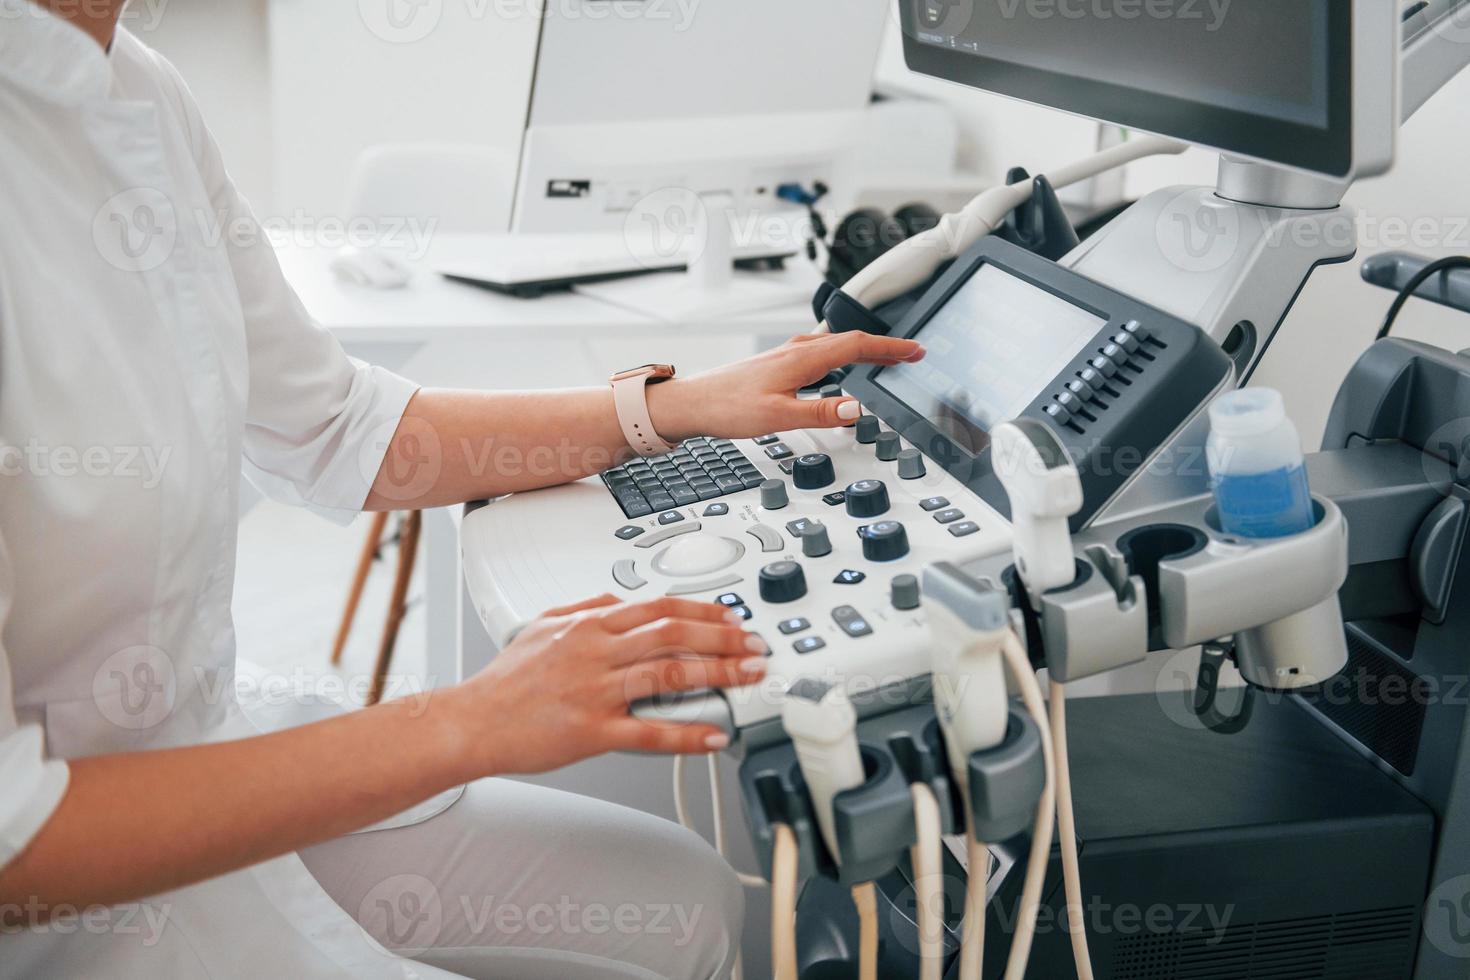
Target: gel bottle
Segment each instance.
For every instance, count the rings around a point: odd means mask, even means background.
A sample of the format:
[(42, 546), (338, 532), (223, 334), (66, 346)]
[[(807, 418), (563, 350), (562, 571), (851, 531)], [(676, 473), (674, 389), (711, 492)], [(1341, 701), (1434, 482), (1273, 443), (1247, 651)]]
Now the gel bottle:
[(1257, 539), (1282, 537), (1304, 532), (1316, 523), (1298, 431), (1286, 414), (1281, 393), (1270, 388), (1251, 388), (1231, 392), (1217, 399), (1209, 408), (1211, 430), (1207, 444), (1207, 456), (1221, 529), (1226, 535)]

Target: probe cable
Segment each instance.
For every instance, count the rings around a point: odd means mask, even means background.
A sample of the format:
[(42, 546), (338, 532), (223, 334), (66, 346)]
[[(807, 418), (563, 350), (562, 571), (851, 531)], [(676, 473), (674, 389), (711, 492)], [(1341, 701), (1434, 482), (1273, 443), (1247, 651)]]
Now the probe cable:
[(878, 910), (875, 884), (870, 881), (853, 886), (851, 894), (859, 916), (860, 925), (859, 956), (859, 980), (878, 980), (877, 966), (879, 935)]
[(787, 824), (773, 824), (772, 891), (772, 962), (775, 980), (798, 980), (795, 931), (798, 847), (794, 833)]
[(921, 962), (920, 980), (941, 980), (944, 955), (944, 894), (942, 868), (942, 827), (939, 806), (932, 790), (926, 783), (914, 782), (911, 786), (917, 840), (910, 850), (917, 914), (917, 923)]
[(981, 980), (983, 967), (990, 855), (988, 847), (976, 838), (973, 830), (967, 837), (967, 855), (968, 875), (962, 924), (960, 965), (956, 980)]
[(1045, 704), (1027, 654), (1013, 630), (1007, 630), (1002, 647), (1006, 662), (1021, 693), (1023, 701), (1039, 731), (1045, 766), (1045, 784), (1037, 810), (1015, 930), (1004, 980), (1022, 980), (1025, 974), (1034, 935), (1044, 877), (1049, 863), (1055, 816), (1055, 760)]
[(1087, 939), (1073, 806), (1067, 745), (1064, 684), (1052, 679), (1049, 689), (1049, 704), (1055, 771), (1057, 820), (1065, 887), (1067, 924), (1078, 980), (1094, 980)]
[(1453, 256), (1432, 261), (1410, 279), (1399, 292), (1376, 336), (1376, 340), (1382, 340), (1388, 337), (1400, 313), (1410, 298), (1433, 276), (1456, 269), (1470, 268), (1470, 256)]

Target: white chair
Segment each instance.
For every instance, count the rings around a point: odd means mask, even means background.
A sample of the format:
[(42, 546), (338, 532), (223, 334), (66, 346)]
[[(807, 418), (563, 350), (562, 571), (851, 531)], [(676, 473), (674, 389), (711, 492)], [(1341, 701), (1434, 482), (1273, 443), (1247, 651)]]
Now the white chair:
[(422, 142), (372, 145), (360, 154), (348, 178), (345, 214), (351, 218), (372, 218), (380, 222), (410, 218), (433, 222), (433, 231), (444, 233), (500, 233), (509, 232), (517, 165), (514, 155), (503, 149), (478, 145)]

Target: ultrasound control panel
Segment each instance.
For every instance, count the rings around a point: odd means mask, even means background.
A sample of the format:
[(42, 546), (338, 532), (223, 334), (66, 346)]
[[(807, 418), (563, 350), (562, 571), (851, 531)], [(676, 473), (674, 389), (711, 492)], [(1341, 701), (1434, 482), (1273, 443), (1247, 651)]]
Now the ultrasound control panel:
[[(767, 680), (746, 689), (697, 696), (673, 707), (668, 716), (712, 721), (759, 742), (778, 723), (785, 686), (804, 675), (844, 684), (857, 703), (879, 705), (892, 693), (894, 707), (929, 674), (930, 639), (920, 586), (922, 569), (936, 560), (963, 564), (1010, 552), (1007, 500), (989, 465), (989, 428), (1019, 415), (1037, 419), (1055, 432), (1082, 473), (1085, 501), (1079, 525), (1091, 520), (1159, 447), (1176, 434), (1233, 375), (1230, 360), (1200, 330), (992, 237), (955, 263), (931, 288), (897, 332), (923, 341), (929, 354), (921, 364), (855, 370), (843, 385), (864, 404), (865, 414), (846, 429), (769, 433), (753, 440), (693, 439), (661, 458), (641, 459), (566, 486), (519, 494), (471, 510), (461, 531), (467, 584), (480, 617), (498, 643), (545, 610), (609, 591), (632, 601), (675, 595), (720, 603), (738, 612), (767, 645), (772, 661)], [(818, 397), (842, 394), (829, 386)]]

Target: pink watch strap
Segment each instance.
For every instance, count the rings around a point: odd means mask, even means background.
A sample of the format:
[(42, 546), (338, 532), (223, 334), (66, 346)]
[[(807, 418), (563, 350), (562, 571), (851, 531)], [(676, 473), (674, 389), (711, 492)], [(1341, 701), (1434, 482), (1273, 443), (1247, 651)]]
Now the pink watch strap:
[(656, 432), (648, 410), (646, 394), (647, 375), (640, 375), (616, 381), (612, 384), (616, 413), (625, 438), (630, 446), (642, 457), (662, 455), (673, 451), (675, 447), (665, 442)]

